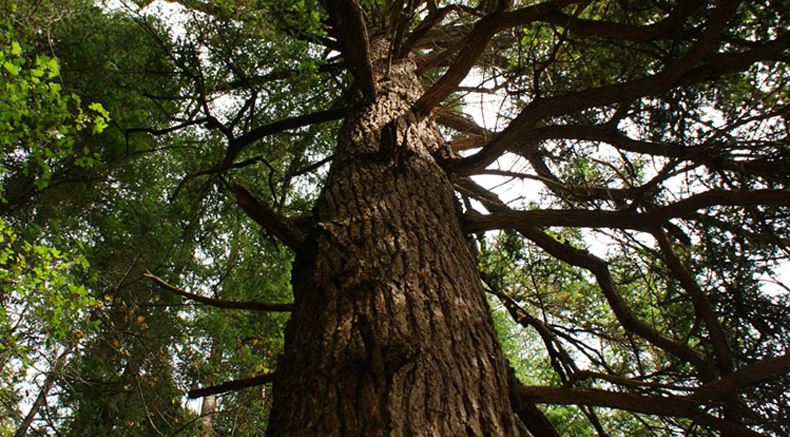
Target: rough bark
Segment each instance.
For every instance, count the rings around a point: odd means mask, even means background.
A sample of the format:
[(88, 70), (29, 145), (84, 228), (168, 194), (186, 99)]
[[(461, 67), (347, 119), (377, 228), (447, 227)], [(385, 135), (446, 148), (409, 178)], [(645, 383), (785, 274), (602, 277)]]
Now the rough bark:
[(274, 388), (274, 405), (268, 430), (269, 436), (331, 436), (518, 435), (509, 399), (506, 368), (473, 259), (466, 246), (458, 215), (458, 207), (450, 182), (432, 156), (443, 144), (433, 122), (408, 112), (422, 91), (412, 60), (402, 60), (390, 65), (375, 65), (376, 99), (351, 115), (343, 125), (330, 174), (314, 211), (314, 232), (306, 237), (304, 250), (297, 255), (293, 275), (295, 305), (286, 333), (285, 354), (278, 365)]

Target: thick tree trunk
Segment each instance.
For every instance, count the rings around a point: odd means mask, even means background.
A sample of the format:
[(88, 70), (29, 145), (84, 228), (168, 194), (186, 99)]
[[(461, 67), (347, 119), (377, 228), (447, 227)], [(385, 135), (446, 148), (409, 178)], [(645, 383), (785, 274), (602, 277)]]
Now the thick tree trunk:
[(509, 403), (506, 368), (473, 259), (458, 221), (458, 205), (448, 178), (432, 157), (443, 142), (431, 120), (420, 121), (406, 112), (422, 90), (410, 60), (380, 69), (389, 76), (378, 75), (377, 100), (345, 120), (330, 174), (314, 213), (315, 232), (308, 239), (307, 248), (298, 255), (294, 269), (295, 308), (286, 332), (285, 356), (278, 364), (269, 432), (269, 436), (421, 436), (501, 436), (516, 435), (515, 420)]

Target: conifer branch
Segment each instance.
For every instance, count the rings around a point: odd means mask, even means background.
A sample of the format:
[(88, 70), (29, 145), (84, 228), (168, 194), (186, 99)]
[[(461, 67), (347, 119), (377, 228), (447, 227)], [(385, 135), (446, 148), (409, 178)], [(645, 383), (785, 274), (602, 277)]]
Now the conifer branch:
[(244, 187), (238, 183), (234, 183), (231, 188), (239, 205), (246, 214), (270, 233), (296, 252), (300, 251), (302, 242), (304, 237), (299, 228), (292, 223), (290, 219), (281, 215), (273, 210), (261, 200), (251, 193)]
[(732, 373), (721, 378), (703, 385), (690, 394), (688, 398), (696, 401), (713, 400), (729, 395), (747, 386), (782, 375), (790, 374), (790, 354), (786, 354), (781, 356), (772, 358), (767, 358), (741, 368)]
[[(539, 227), (521, 223), (515, 224), (512, 228), (537, 245), (550, 255), (568, 264), (589, 270), (594, 276), (607, 302), (618, 321), (624, 329), (643, 338), (653, 345), (666, 351), (693, 365), (706, 380), (714, 379), (708, 368), (708, 359), (705, 354), (673, 338), (666, 336), (638, 317), (622, 297), (605, 261), (598, 257), (586, 251), (578, 249), (557, 240), (543, 232)], [(471, 192), (480, 192), (478, 199), (485, 207), (497, 213), (514, 212), (494, 195), (470, 180), (465, 180), (464, 185)]]
[(526, 402), (560, 405), (580, 405), (604, 407), (624, 410), (646, 414), (688, 418), (700, 424), (736, 435), (741, 436), (757, 437), (761, 435), (739, 424), (715, 417), (704, 412), (699, 408), (698, 404), (684, 397), (674, 397), (652, 396), (630, 393), (614, 392), (605, 390), (565, 386), (561, 387), (529, 386), (517, 386), (513, 388), (517, 397)]
[(160, 278), (147, 271), (143, 276), (151, 280), (162, 288), (163, 288), (188, 299), (207, 305), (219, 308), (275, 312), (291, 312), (294, 304), (288, 303), (266, 303), (250, 301), (233, 301), (211, 298), (192, 293), (169, 284)]
[(323, 4), (330, 17), (331, 24), (338, 37), (341, 47), (342, 54), (365, 97), (369, 101), (374, 100), (376, 90), (371, 57), (370, 39), (365, 21), (364, 12), (356, 0), (323, 0)]
[(785, 32), (772, 40), (742, 52), (709, 55), (701, 60), (697, 65), (689, 65), (687, 58), (681, 63), (672, 64), (662, 71), (656, 74), (621, 83), (606, 85), (581, 92), (573, 92), (555, 97), (534, 101), (523, 109), (507, 128), (498, 134), (479, 152), (453, 164), (452, 171), (458, 174), (471, 174), (486, 167), (505, 151), (517, 145), (524, 145), (526, 140), (539, 121), (548, 117), (571, 113), (589, 108), (613, 104), (619, 102), (629, 102), (644, 96), (654, 95), (679, 86), (690, 85), (712, 80), (727, 74), (740, 71), (761, 60), (769, 59), (785, 51), (790, 43), (790, 32)]
[(717, 206), (745, 206), (762, 205), (781, 206), (790, 204), (790, 190), (781, 190), (763, 189), (761, 190), (713, 190), (693, 195), (686, 199), (664, 206), (653, 207), (649, 212), (640, 213), (628, 210), (617, 211), (603, 210), (535, 210), (517, 211), (509, 209), (496, 211), (489, 214), (467, 213), (464, 217), (465, 228), (469, 233), (522, 226), (553, 226), (587, 228), (629, 229), (650, 232), (662, 226), (670, 219), (685, 217), (701, 209)]
[(230, 391), (237, 391), (245, 388), (263, 385), (270, 383), (274, 380), (274, 373), (265, 373), (263, 374), (243, 379), (232, 380), (216, 385), (190, 390), (186, 396), (191, 399), (224, 393)]

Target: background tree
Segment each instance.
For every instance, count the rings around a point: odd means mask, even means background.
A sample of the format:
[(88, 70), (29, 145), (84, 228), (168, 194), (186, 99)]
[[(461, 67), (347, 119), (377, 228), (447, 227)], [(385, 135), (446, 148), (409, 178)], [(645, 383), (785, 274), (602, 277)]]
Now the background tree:
[[(788, 161), (787, 115), (790, 3), (773, 1), (598, 1), (550, 0), (542, 2), (332, 1), (123, 2), (102, 8), (78, 1), (38, 1), (17, 16), (32, 20), (30, 46), (60, 56), (62, 86), (109, 110), (112, 123), (100, 137), (85, 137), (53, 166), (46, 186), (38, 186), (20, 164), (2, 176), (8, 205), (3, 215), (18, 231), (35, 222), (38, 239), (60, 237), (67, 247), (85, 247), (92, 274), (83, 279), (96, 302), (97, 329), (81, 339), (56, 386), (58, 408), (34, 425), (80, 435), (255, 433), (265, 426), (269, 435), (517, 435), (788, 435), (788, 289), (779, 273), (787, 263)], [(202, 420), (181, 405), (180, 393), (192, 388), (191, 395), (219, 399)], [(55, 5), (71, 12), (59, 20), (40, 20)], [(8, 155), (13, 162), (34, 161), (35, 149)], [(292, 310), (283, 345), (279, 334), (287, 310)], [(83, 155), (98, 161), (89, 169), (79, 163)], [(273, 381), (273, 392), (248, 387)]]

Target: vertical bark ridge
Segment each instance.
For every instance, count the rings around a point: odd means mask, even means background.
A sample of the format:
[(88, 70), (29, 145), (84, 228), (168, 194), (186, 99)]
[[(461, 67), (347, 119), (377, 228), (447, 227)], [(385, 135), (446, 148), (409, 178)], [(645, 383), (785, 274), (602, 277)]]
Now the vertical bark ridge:
[(269, 435), (416, 436), (517, 435), (508, 396), (507, 373), (472, 255), (467, 248), (457, 214), (457, 204), (449, 180), (430, 155), (442, 142), (434, 123), (427, 119), (419, 120), (407, 111), (422, 92), (412, 61), (406, 60), (387, 68), (391, 77), (378, 77), (378, 99), (345, 120), (328, 180), (315, 209), (316, 232), (307, 239), (311, 249), (295, 263), (294, 276), (295, 306), (286, 334), (286, 351), (278, 370)]

